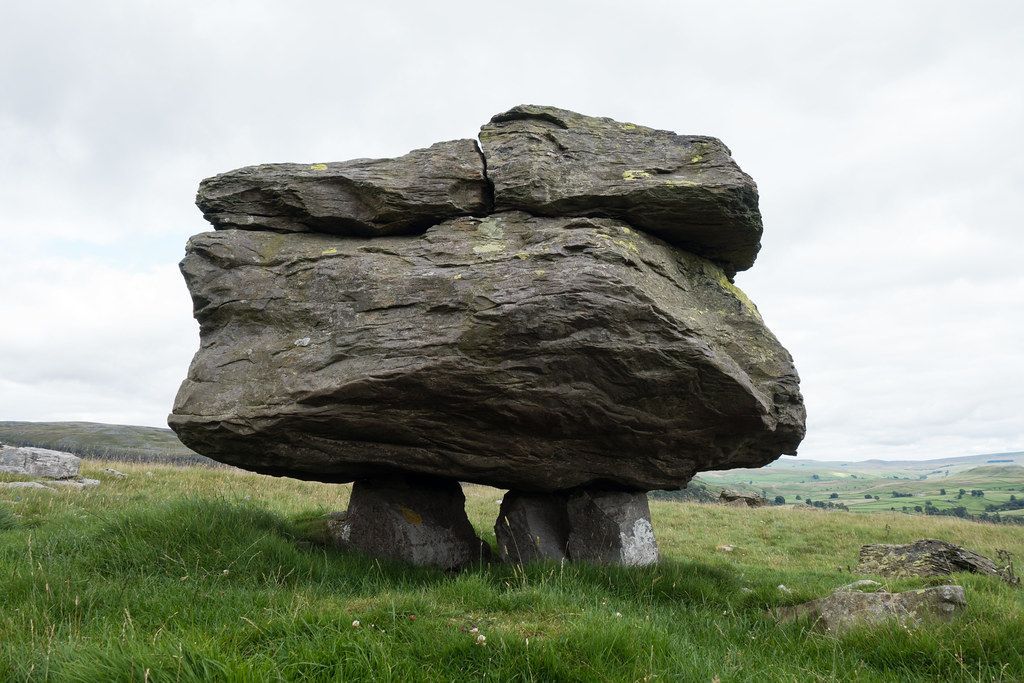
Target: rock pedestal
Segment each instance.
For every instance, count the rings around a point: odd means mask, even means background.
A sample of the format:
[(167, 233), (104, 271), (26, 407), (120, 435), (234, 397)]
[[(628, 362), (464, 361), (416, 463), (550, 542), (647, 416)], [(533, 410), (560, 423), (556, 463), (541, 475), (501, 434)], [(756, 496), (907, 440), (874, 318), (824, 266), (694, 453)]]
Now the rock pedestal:
[(528, 494), (511, 491), (504, 497), (495, 528), (500, 554), (503, 560), (520, 563), (538, 560), (570, 560), (598, 564), (617, 564), (629, 566), (640, 566), (657, 563), (659, 555), (651, 521), (646, 494), (589, 490), (578, 490), (557, 494)]
[(360, 551), (372, 556), (449, 569), (457, 569), (489, 558), (489, 549), (477, 536), (465, 513), (465, 497), (458, 482), (420, 477), (394, 477), (386, 479), (360, 480), (353, 485), (348, 511), (330, 524), (333, 536), (340, 547)]
[(543, 494), (508, 491), (503, 498), (495, 528), (499, 556), (502, 560), (519, 564), (540, 560), (562, 561), (568, 559), (569, 524), (567, 510), (568, 497), (563, 494)]

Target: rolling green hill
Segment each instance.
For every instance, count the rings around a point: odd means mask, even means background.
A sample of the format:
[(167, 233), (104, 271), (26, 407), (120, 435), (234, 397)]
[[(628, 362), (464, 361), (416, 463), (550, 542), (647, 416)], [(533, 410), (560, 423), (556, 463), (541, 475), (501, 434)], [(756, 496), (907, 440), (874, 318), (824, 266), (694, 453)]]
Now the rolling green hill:
[(134, 462), (168, 462), (184, 464), (209, 464), (213, 462), (185, 447), (170, 429), (138, 426), (120, 425), (86, 422), (9, 422), (0, 422), (0, 443), (9, 445), (34, 446), (70, 452), (81, 456), (103, 458)]

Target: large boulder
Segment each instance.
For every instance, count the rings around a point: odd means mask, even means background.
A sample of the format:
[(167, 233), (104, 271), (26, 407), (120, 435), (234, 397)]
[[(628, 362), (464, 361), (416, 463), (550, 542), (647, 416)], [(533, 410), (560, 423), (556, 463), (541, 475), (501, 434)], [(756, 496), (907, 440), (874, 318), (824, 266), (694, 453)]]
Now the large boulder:
[(81, 462), (79, 457), (69, 453), (42, 448), (26, 447), (0, 446), (0, 473), (57, 480), (73, 479), (78, 476)]
[(339, 163), (289, 164), (267, 164), (242, 168), (204, 180), (200, 186), (196, 201), (206, 218), (217, 228), (236, 228), (296, 232), (316, 231), (342, 235), (376, 236), (421, 232), (430, 226), (454, 216), (487, 212), (490, 208), (490, 189), (485, 179), (483, 158), (474, 140), (458, 140), (439, 143), (394, 159), (360, 159)]
[(679, 488), (700, 470), (760, 466), (795, 450), (804, 433), (804, 410), (791, 357), (765, 326), (756, 308), (717, 265), (614, 219), (535, 217), (520, 211), (448, 220), (416, 236), (345, 239), (323, 234), (290, 234), (230, 229), (194, 236), (181, 267), (194, 301), (202, 342), (177, 397), (169, 422), (187, 446), (214, 459), (258, 472), (337, 482), (402, 472), (426, 474), (528, 491), (554, 491), (589, 485), (637, 490)]
[(495, 116), (481, 129), (480, 138), (498, 210), (518, 209), (545, 216), (597, 216), (617, 218), (683, 248), (722, 264), (729, 275), (751, 267), (759, 250), (762, 227), (756, 184), (732, 161), (730, 149), (713, 137), (683, 135), (549, 107), (522, 105)]

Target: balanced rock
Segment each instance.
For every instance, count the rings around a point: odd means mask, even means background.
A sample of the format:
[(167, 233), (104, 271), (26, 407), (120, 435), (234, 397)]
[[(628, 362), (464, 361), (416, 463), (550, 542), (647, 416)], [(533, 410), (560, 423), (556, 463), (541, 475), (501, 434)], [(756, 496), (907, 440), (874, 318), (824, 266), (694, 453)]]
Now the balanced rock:
[(360, 159), (339, 163), (289, 164), (267, 164), (243, 168), (204, 180), (199, 188), (197, 203), (207, 219), (217, 228), (236, 228), (296, 232), (315, 231), (343, 235), (377, 236), (417, 232), (448, 218), (468, 214), (484, 214), (490, 210), (490, 189), (485, 179), (483, 159), (475, 142), (470, 139), (439, 143), (394, 159)]
[[(253, 166), (203, 181), (196, 202), (217, 230), (191, 238), (182, 265), (202, 340), (168, 422), (187, 446), (213, 459), (258, 472), (331, 482), (356, 481), (351, 510), (333, 525), (349, 546), (383, 556), (452, 568), (481, 552), (464, 516), (457, 480), (512, 489), (497, 531), (503, 555), (645, 565), (658, 559), (644, 491), (683, 487), (697, 471), (760, 466), (796, 449), (805, 431), (805, 413), (793, 360), (764, 324), (754, 304), (732, 283), (735, 273), (753, 265), (762, 232), (756, 187), (717, 139), (670, 133), (547, 107), (521, 106), (494, 117), (480, 132), (481, 146), (470, 140), (441, 143), (395, 159)], [(418, 525), (402, 514), (401, 505), (417, 512)], [(417, 510), (436, 496), (439, 510)]]
[(967, 606), (963, 586), (945, 585), (925, 589), (894, 593), (884, 591), (866, 592), (844, 588), (837, 590), (827, 597), (790, 607), (782, 608), (779, 614), (781, 621), (810, 620), (814, 627), (835, 634), (841, 634), (859, 627), (870, 627), (893, 623), (908, 628), (920, 625), (924, 619), (950, 621)]
[(533, 217), (520, 211), (448, 220), (418, 236), (346, 239), (325, 235), (225, 230), (193, 236), (181, 267), (193, 297), (203, 343), (179, 392), (169, 423), (188, 447), (217, 460), (258, 472), (337, 482), (407, 471), (529, 491), (555, 491), (609, 481), (624, 489), (679, 488), (699, 470), (759, 466), (795, 450), (804, 433), (804, 410), (791, 357), (765, 326), (755, 307), (714, 264), (612, 219)]
[(0, 473), (26, 476), (57, 480), (70, 479), (77, 477), (79, 472), (81, 459), (73, 454), (43, 448), (27, 447), (0, 446)]
[(988, 558), (960, 546), (944, 541), (932, 539), (924, 539), (908, 544), (899, 545), (887, 544), (869, 544), (861, 547), (857, 569), (858, 573), (895, 577), (918, 576), (924, 577), (946, 575), (956, 572), (966, 572), (983, 574), (991, 576), (1002, 576), (995, 564)]
[(489, 558), (489, 549), (477, 537), (465, 513), (465, 496), (456, 481), (417, 477), (392, 477), (384, 479), (360, 480), (353, 485), (348, 511), (329, 525), (336, 543), (343, 547), (357, 550), (373, 556), (448, 569), (457, 569)]
[(479, 133), (497, 210), (518, 209), (545, 216), (596, 216), (617, 218), (687, 250), (722, 264), (729, 274), (751, 267), (759, 250), (762, 227), (756, 184), (733, 161), (730, 150), (719, 140), (704, 136), (687, 136), (549, 107), (519, 106), (494, 117)]

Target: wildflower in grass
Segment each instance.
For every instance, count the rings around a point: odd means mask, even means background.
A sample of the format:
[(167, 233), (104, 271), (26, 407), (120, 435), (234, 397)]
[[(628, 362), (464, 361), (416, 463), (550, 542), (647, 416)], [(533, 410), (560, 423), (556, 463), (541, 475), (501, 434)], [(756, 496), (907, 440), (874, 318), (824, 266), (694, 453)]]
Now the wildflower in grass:
[(476, 644), (482, 646), (486, 644), (486, 638), (487, 637), (482, 634), (478, 634), (476, 638)]
[(354, 620), (352, 623), (352, 627), (355, 628), (360, 628), (361, 624), (359, 620)]

